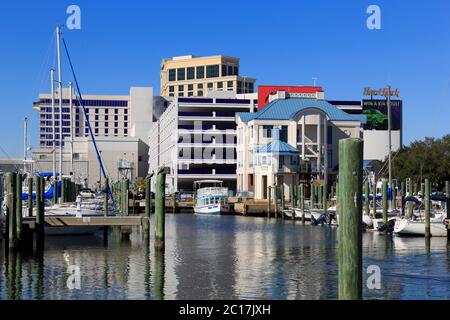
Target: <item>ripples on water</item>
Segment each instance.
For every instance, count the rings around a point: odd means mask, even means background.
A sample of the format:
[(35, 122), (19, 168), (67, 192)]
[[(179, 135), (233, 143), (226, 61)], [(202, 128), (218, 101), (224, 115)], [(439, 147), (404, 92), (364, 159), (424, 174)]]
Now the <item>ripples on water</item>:
[[(134, 230), (130, 241), (117, 241), (111, 233), (108, 247), (103, 245), (102, 234), (88, 237), (47, 237), (44, 256), (10, 256), (2, 250), (0, 254), (0, 299), (337, 299), (338, 264), (337, 247), (337, 227), (315, 227), (296, 223), (237, 216), (222, 216), (168, 215), (166, 219), (166, 250), (164, 255), (154, 253), (152, 238), (149, 246), (142, 240), (138, 229)], [(381, 290), (364, 290), (364, 299), (450, 299), (450, 256), (446, 238), (433, 238), (427, 250), (424, 238), (401, 238), (381, 235), (374, 233), (365, 233), (363, 237), (364, 269), (371, 265), (377, 265), (382, 269)], [(80, 266), (81, 278), (81, 290), (67, 288), (68, 265)], [(369, 275), (364, 274), (364, 283)]]

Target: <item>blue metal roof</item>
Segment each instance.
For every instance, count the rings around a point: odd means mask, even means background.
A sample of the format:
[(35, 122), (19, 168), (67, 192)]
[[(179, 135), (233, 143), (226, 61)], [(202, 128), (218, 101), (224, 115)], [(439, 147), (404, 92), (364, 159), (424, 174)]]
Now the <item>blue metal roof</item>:
[(269, 153), (288, 154), (293, 154), (300, 153), (300, 151), (289, 144), (279, 140), (275, 140), (277, 141), (272, 141), (258, 149), (258, 153)]
[(271, 102), (265, 107), (257, 112), (253, 113), (237, 113), (243, 122), (248, 122), (255, 119), (264, 120), (288, 120), (294, 117), (299, 111), (310, 108), (314, 108), (319, 109), (328, 115), (329, 119), (332, 121), (359, 121), (363, 124), (365, 124), (367, 120), (366, 115), (355, 115), (347, 113), (326, 101), (312, 98), (289, 98), (285, 99), (278, 99)]

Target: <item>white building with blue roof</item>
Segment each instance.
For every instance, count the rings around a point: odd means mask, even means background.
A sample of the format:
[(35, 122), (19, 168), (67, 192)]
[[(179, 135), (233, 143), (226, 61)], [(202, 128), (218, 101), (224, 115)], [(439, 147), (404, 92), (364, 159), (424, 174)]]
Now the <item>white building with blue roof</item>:
[(258, 112), (250, 113), (240, 113), (236, 114), (237, 132), (237, 191), (253, 193), (256, 199), (268, 199), (268, 186), (283, 186), (285, 197), (289, 198), (291, 185), (296, 185), (303, 181), (309, 181), (315, 179), (327, 180), (334, 177), (337, 172), (338, 164), (338, 140), (350, 137), (362, 138), (362, 127), (366, 122), (366, 116), (349, 114), (324, 100), (312, 98), (300, 98), (295, 94), (279, 91), (269, 104)]

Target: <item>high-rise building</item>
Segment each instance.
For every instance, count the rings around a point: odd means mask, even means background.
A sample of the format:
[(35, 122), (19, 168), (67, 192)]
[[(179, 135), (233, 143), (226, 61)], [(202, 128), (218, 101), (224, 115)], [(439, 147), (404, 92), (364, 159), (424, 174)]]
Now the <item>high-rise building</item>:
[(192, 97), (205, 96), (208, 91), (229, 91), (237, 94), (250, 93), (254, 93), (254, 84), (256, 80), (252, 78), (240, 76), (239, 71), (240, 66), (239, 64), (240, 60), (237, 58), (222, 56), (195, 57), (190, 55), (188, 56), (180, 56), (169, 59), (164, 59), (161, 64), (160, 83), (160, 96), (187, 97)]
[[(131, 87), (129, 95), (83, 95), (83, 100), (92, 132), (97, 141), (98, 150), (103, 152), (102, 157), (109, 173), (115, 178), (117, 173), (117, 162), (127, 160), (134, 166), (135, 170), (132, 176), (137, 177), (145, 175), (148, 170), (148, 131), (152, 123), (164, 110), (168, 103), (165, 99), (153, 96), (153, 89), (149, 87)], [(96, 158), (89, 156), (96, 152), (91, 148), (92, 140), (84, 113), (77, 96), (72, 91), (72, 108), (70, 108), (70, 90), (64, 87), (63, 95), (62, 119), (60, 119), (58, 93), (55, 93), (55, 107), (52, 111), (51, 94), (40, 94), (38, 101), (33, 103), (33, 109), (40, 113), (40, 131), (39, 148), (33, 148), (33, 159), (36, 163), (36, 169), (40, 171), (52, 171), (53, 163), (52, 159), (53, 143), (58, 154), (60, 134), (60, 121), (62, 120), (62, 130), (63, 159), (62, 170), (64, 175), (74, 174), (77, 180), (87, 178), (89, 185), (93, 185), (98, 177), (91, 172), (99, 169), (91, 169)], [(109, 154), (106, 150), (113, 150)]]

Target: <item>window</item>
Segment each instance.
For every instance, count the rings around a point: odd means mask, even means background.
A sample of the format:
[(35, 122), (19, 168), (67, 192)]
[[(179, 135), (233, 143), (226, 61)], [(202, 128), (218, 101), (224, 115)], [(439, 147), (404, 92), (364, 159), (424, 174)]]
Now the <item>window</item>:
[(108, 121), (109, 119), (109, 117), (107, 116), (105, 116), (105, 121)]
[(98, 121), (99, 120), (99, 116), (97, 115), (95, 115), (95, 120)]
[(124, 116), (124, 121), (128, 121), (128, 116)]
[(118, 116), (116, 114), (114, 117), (115, 122), (116, 121), (118, 121)]
[(118, 125), (118, 122), (115, 122), (114, 124), (114, 128), (115, 126), (117, 129)]
[(218, 90), (222, 90), (223, 88), (223, 82), (218, 82), (217, 85)]
[(128, 123), (126, 121), (124, 124), (124, 127), (128, 127)]
[(224, 77), (227, 76), (227, 65), (222, 65), (222, 69), (221, 67), (222, 71), (222, 75), (220, 76)]
[(203, 84), (201, 83), (197, 85), (197, 88), (198, 90), (203, 89)]
[(328, 168), (332, 168), (333, 167), (332, 160), (332, 150), (327, 150), (327, 160)]
[(107, 127), (109, 126), (109, 123), (107, 122), (105, 122), (104, 126)]
[(210, 66), (206, 66), (206, 78), (210, 78), (219, 77), (219, 65), (208, 65)]
[(128, 114), (128, 109), (124, 109), (124, 114)]
[(190, 67), (188, 68), (187, 69), (187, 80), (191, 80), (195, 78), (195, 69), (194, 67)]
[(235, 72), (232, 74), (238, 76), (239, 74), (239, 67), (238, 66), (234, 66), (234, 70), (233, 71)]
[(172, 93), (174, 92), (174, 86), (169, 86), (169, 92)]
[(205, 72), (205, 67), (203, 66), (197, 66), (196, 69), (196, 78), (198, 79), (202, 79), (206, 76), (204, 74)]
[(288, 126), (282, 126), (280, 132), (280, 140), (287, 143), (288, 137)]
[(109, 113), (109, 109), (105, 109), (105, 114), (108, 114)]
[(231, 76), (232, 74), (233, 76), (233, 66), (229, 65), (227, 68), (228, 70), (227, 74)]
[(97, 128), (95, 128), (95, 135), (98, 135), (99, 129)]
[(214, 90), (213, 89), (213, 83), (208, 83), (207, 85), (208, 91)]
[(118, 129), (114, 129), (114, 133), (117, 137), (118, 133)]
[(233, 81), (227, 81), (227, 87), (229, 91), (232, 91), (234, 86)]
[(115, 109), (114, 112), (117, 116), (118, 113), (118, 109)]
[(263, 137), (267, 138), (271, 138), (272, 136), (272, 132), (273, 126), (269, 125), (264, 125), (263, 128)]
[(179, 85), (178, 87), (178, 91), (184, 91), (184, 85)]
[(203, 96), (203, 91), (201, 90), (200, 89), (197, 93), (198, 96)]
[(183, 80), (185, 80), (185, 73), (186, 69), (184, 68), (178, 68), (177, 71), (177, 79), (178, 81)]
[(127, 135), (128, 133), (128, 129), (124, 129), (124, 135)]
[(104, 129), (104, 134), (107, 135), (108, 135), (109, 131), (109, 129), (107, 128)]
[(188, 91), (194, 90), (193, 89), (193, 84), (189, 84), (188, 87)]
[(176, 79), (176, 70), (174, 69), (169, 69), (169, 81), (175, 81)]

